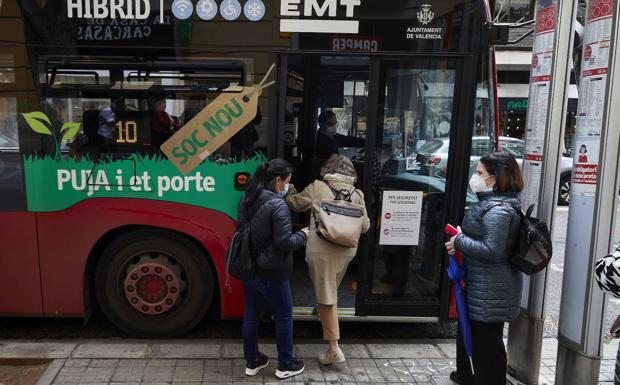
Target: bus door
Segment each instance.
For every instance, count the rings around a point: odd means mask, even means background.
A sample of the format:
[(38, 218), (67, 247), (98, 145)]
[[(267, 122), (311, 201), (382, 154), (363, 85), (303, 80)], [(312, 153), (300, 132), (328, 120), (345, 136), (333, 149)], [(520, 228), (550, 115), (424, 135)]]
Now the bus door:
[[(351, 56), (299, 54), (289, 54), (286, 59), (287, 64), (285, 75), (288, 79), (286, 83), (286, 103), (280, 103), (286, 110), (279, 116), (284, 119), (282, 139), (283, 157), (293, 164), (295, 171), (292, 182), (299, 191), (321, 176), (321, 167), (333, 151), (347, 156), (352, 160), (358, 175), (356, 187), (362, 190), (365, 171), (365, 156), (368, 107), (368, 96), (370, 69), (370, 58), (366, 56)], [(314, 293), (303, 250), (296, 254), (295, 271), (292, 279), (294, 314), (297, 319), (316, 316)], [(338, 291), (339, 314), (343, 317), (354, 316), (359, 272), (358, 258), (355, 258), (348, 268)], [(328, 133), (321, 129), (318, 121), (321, 114), (331, 111), (336, 118), (336, 132)], [(296, 221), (301, 227), (307, 225), (311, 219), (308, 213), (295, 216)], [(324, 145), (328, 137), (333, 142), (331, 146)]]
[[(462, 110), (472, 110), (475, 97), (475, 82), (462, 82), (464, 59), (445, 57), (430, 58), (426, 56), (412, 59), (373, 59), (371, 66), (369, 116), (365, 162), (364, 189), (371, 226), (358, 255), (361, 265), (356, 304), (356, 315), (365, 316), (416, 317), (430, 321), (445, 318), (450, 295), (445, 270), (446, 259), (444, 225), (460, 209), (453, 202), (463, 200), (463, 189), (447, 190), (447, 186), (462, 185), (469, 171), (468, 143), (463, 139), (470, 135), (473, 124), (472, 114)], [(448, 162), (449, 155), (457, 154), (464, 159)], [(472, 109), (460, 107), (470, 104)]]

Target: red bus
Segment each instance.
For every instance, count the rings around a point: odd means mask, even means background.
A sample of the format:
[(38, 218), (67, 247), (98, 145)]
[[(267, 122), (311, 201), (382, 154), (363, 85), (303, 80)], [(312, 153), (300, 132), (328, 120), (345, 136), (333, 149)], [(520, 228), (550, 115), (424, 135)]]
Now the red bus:
[[(236, 206), (248, 177), (263, 159), (282, 156), (295, 166), (293, 183), (300, 188), (318, 177), (322, 162), (317, 147), (317, 116), (328, 108), (337, 115), (337, 150), (354, 160), (359, 176), (358, 187), (364, 191), (372, 225), (338, 292), (342, 319), (435, 322), (450, 320), (450, 286), (445, 273), (444, 223), (458, 223), (466, 206), (477, 199), (466, 188), (475, 157), (491, 149), (494, 139), (472, 147), (473, 136), (495, 137), (492, 47), (501, 34), (491, 23), (487, 4), (477, 0), (434, 0), (429, 2), (350, 0), (263, 1), (259, 0), (187, 0), (55, 1), (3, 0), (0, 9), (3, 37), (0, 47), (0, 224), (0, 315), (86, 317), (98, 308), (121, 330), (136, 336), (169, 336), (184, 333), (199, 323), (211, 307), (224, 318), (241, 318), (243, 303), (239, 281), (226, 288), (225, 252), (235, 226)], [(262, 91), (255, 119), (186, 176), (159, 151), (159, 145), (218, 96), (259, 82), (275, 62), (275, 85)], [(292, 281), (296, 319), (315, 318), (313, 293), (302, 251), (297, 257)], [(437, 145), (449, 146), (444, 156), (436, 155)], [(294, 219), (302, 227), (309, 219), (301, 214)]]

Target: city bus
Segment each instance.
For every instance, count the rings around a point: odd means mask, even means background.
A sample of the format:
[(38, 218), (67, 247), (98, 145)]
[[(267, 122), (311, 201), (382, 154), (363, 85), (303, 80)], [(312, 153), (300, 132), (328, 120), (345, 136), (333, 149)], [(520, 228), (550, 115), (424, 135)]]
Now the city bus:
[[(226, 286), (226, 249), (236, 226), (237, 204), (254, 169), (268, 158), (283, 157), (294, 166), (293, 184), (299, 189), (319, 178), (324, 159), (317, 145), (319, 114), (329, 110), (337, 116), (336, 150), (352, 159), (359, 175), (355, 186), (364, 192), (371, 225), (339, 289), (340, 317), (344, 320), (422, 322), (444, 322), (455, 317), (446, 265), (444, 224), (459, 222), (466, 207), (477, 199), (466, 187), (476, 157), (492, 149), (497, 133), (493, 46), (503, 39), (506, 32), (492, 24), (489, 4), (480, 0), (379, 1), (371, 0), (101, 0), (5, 0), (0, 3), (0, 193), (0, 316), (85, 317), (98, 310), (127, 335), (161, 337), (183, 334), (204, 320), (209, 310), (226, 320), (243, 317), (242, 284), (232, 278)], [(263, 81), (276, 82), (259, 95), (257, 112), (249, 122), (188, 174), (181, 173), (159, 148), (213, 101)], [(302, 251), (295, 255), (295, 270), (291, 280), (295, 319), (316, 319), (313, 291)], [(432, 141), (448, 142), (447, 161), (433, 156)], [(293, 215), (298, 228), (308, 225), (308, 214)], [(472, 145), (472, 137), (490, 137), (481, 148)]]

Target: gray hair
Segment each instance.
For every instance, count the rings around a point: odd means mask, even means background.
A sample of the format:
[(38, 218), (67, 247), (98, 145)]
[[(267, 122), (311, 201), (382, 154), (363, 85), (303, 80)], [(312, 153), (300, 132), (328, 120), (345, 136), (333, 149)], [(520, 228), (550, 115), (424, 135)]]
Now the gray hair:
[(351, 160), (347, 157), (343, 155), (337, 154), (332, 154), (328, 159), (323, 165), (320, 171), (321, 178), (326, 176), (324, 175), (331, 174), (339, 174), (349, 176), (355, 178), (357, 181), (357, 173), (353, 164)]

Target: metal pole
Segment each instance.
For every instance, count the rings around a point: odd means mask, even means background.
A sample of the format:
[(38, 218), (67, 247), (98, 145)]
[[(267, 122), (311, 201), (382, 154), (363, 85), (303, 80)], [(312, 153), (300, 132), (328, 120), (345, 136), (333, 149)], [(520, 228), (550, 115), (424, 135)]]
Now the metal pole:
[(580, 79), (575, 161), (571, 185), (571, 195), (558, 336), (559, 341), (555, 383), (569, 385), (594, 384), (598, 383), (602, 346), (602, 329), (605, 322), (606, 298), (596, 284), (593, 276), (595, 260), (609, 253), (613, 240), (616, 209), (619, 164), (620, 138), (620, 85), (618, 76), (620, 76), (618, 16), (620, 4), (619, 0), (602, 0), (588, 3), (586, 27)]
[[(538, 0), (536, 6), (536, 21), (534, 45), (532, 55), (532, 63), (526, 132), (525, 156), (523, 162), (524, 177), (526, 184), (522, 197), (523, 209), (535, 204), (537, 217), (545, 220), (553, 231), (554, 217), (558, 196), (560, 174), (559, 169), (564, 133), (567, 104), (567, 91), (570, 79), (570, 71), (574, 24), (577, 0)], [(534, 385), (538, 383), (545, 315), (545, 298), (548, 276), (546, 269), (536, 275), (524, 278), (521, 308), (521, 312), (517, 320), (511, 322), (508, 337), (508, 372), (526, 384)]]

